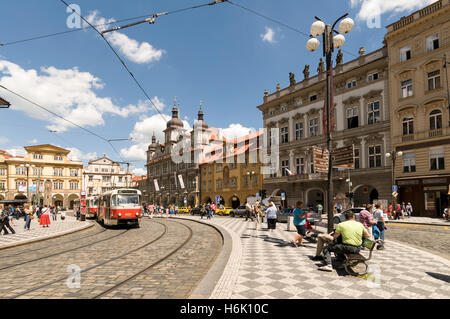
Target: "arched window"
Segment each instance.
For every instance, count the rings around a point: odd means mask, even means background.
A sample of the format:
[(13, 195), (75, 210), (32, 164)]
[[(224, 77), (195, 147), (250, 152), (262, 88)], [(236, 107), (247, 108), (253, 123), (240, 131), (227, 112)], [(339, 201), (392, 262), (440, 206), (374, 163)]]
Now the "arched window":
[(403, 119), (402, 123), (403, 131), (403, 135), (407, 135), (414, 134), (414, 119), (411, 117), (407, 117)]
[(430, 122), (430, 130), (434, 130), (441, 129), (442, 127), (442, 112), (439, 110), (433, 110), (430, 114), (429, 118)]

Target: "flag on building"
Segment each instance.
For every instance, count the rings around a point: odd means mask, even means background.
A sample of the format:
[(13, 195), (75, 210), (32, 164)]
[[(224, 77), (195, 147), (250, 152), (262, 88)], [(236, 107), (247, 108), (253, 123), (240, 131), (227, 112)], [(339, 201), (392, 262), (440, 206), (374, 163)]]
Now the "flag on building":
[(289, 175), (291, 176), (296, 175), (289, 170), (290, 169), (285, 168), (285, 169), (288, 174)]

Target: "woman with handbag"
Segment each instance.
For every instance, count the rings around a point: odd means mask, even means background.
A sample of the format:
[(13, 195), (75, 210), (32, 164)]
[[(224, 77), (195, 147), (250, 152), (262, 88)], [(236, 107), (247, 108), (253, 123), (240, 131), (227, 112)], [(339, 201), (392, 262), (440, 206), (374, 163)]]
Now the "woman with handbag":
[(40, 225), (44, 227), (49, 227), (50, 223), (50, 219), (49, 215), (50, 209), (49, 209), (46, 204), (42, 210), (42, 212), (40, 218)]

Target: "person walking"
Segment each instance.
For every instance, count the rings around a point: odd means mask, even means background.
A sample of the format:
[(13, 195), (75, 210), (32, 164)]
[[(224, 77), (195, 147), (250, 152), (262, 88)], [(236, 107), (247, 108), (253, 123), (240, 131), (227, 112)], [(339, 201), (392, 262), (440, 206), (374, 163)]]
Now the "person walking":
[(303, 203), (302, 201), (298, 201), (296, 205), (297, 206), (294, 210), (293, 212), (294, 218), (294, 224), (297, 229), (297, 231), (298, 235), (290, 242), (296, 247), (302, 246), (302, 241), (306, 234), (306, 214), (302, 209)]
[(53, 221), (57, 221), (57, 213), (55, 205), (54, 207), (53, 205), (50, 209), (50, 211), (52, 215), (52, 219)]
[(402, 213), (401, 209), (401, 205), (399, 204), (397, 204), (395, 210), (395, 220), (400, 220), (401, 215)]
[(268, 228), (269, 231), (272, 231), (276, 229), (277, 215), (277, 208), (271, 199), (270, 201), (269, 199), (269, 206), (267, 210), (266, 209), (266, 213)]
[(257, 200), (254, 204), (254, 208), (255, 222), (255, 230), (257, 230), (261, 229), (262, 209), (261, 211), (260, 203)]
[(405, 202), (402, 202), (401, 211), (402, 209), (402, 219), (406, 214), (406, 206)]
[(211, 206), (208, 202), (208, 204), (206, 204), (206, 211), (208, 221), (210, 218), (211, 220)]
[(25, 204), (24, 208), (25, 218), (25, 222), (24, 229), (26, 230), (30, 230), (31, 222), (32, 216), (33, 218), (33, 213), (32, 209), (31, 209), (29, 204)]
[(253, 222), (252, 211), (253, 213), (253, 208), (251, 204), (247, 201), (246, 206), (245, 204), (246, 212), (246, 217), (245, 221), (249, 221), (247, 220), (251, 219), (249, 220)]
[(316, 207), (318, 213), (321, 214), (323, 213), (323, 207), (320, 202), (319, 202)]
[[(379, 250), (383, 250), (384, 248), (384, 234), (385, 228), (386, 230), (384, 216), (381, 204), (375, 204), (375, 209), (373, 213), (373, 218), (376, 223), (379, 233), (379, 239), (380, 239), (382, 243), (377, 246), (378, 251)], [(374, 233), (374, 237), (377, 239), (375, 235)]]
[(405, 208), (406, 210), (407, 216), (410, 217), (411, 217), (413, 210), (413, 208), (410, 202), (409, 201)]
[(367, 206), (367, 208), (362, 210), (359, 215), (359, 222), (363, 224), (369, 234), (369, 238), (372, 239), (373, 237), (372, 231), (373, 227), (376, 223), (376, 221), (374, 220), (372, 215), (371, 212), (373, 208), (373, 204), (372, 206), (371, 204)]
[(1, 210), (0, 221), (0, 232), (3, 231), (3, 235), (8, 235), (9, 233), (7, 229), (9, 229), (12, 234), (15, 234), (15, 232), (13, 228), (11, 226), (9, 222), (10, 212), (9, 214), (9, 209), (7, 210), (0, 209)]
[(46, 206), (48, 205), (44, 205), (44, 209), (43, 207), (42, 212), (40, 218), (40, 225), (48, 228), (50, 224), (50, 216), (49, 218), (50, 209)]
[(342, 206), (341, 203), (338, 203), (336, 206), (337, 213), (340, 214), (342, 210)]

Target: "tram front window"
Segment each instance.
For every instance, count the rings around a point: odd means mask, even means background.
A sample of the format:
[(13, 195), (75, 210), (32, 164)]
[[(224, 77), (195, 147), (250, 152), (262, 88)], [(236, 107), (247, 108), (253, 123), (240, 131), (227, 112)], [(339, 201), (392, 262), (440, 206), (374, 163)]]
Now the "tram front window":
[(112, 199), (112, 205), (115, 206), (129, 206), (134, 205), (132, 206), (139, 205), (139, 196), (137, 195), (114, 195)]

